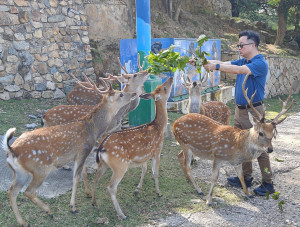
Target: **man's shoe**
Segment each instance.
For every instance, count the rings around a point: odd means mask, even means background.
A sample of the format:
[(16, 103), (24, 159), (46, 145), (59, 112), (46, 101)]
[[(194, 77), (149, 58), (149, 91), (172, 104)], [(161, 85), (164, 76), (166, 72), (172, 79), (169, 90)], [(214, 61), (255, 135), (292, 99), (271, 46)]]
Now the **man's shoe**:
[[(227, 179), (229, 184), (235, 187), (239, 187), (242, 188), (241, 182), (240, 181), (238, 177), (230, 177), (228, 178)], [(252, 182), (253, 178), (248, 179), (244, 178), (246, 186), (246, 187), (250, 187), (252, 186)]]
[(258, 188), (254, 189), (254, 193), (259, 195), (261, 196), (265, 196), (268, 191), (270, 193), (268, 194), (273, 194), (275, 192), (274, 188), (273, 183), (271, 183), (263, 182)]

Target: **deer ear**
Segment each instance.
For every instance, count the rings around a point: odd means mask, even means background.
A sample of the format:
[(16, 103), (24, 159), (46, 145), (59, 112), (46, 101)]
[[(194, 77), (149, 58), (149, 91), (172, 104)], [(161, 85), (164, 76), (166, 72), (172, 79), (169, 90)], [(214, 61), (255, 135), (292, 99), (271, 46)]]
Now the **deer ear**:
[(253, 126), (258, 126), (259, 121), (254, 117), (253, 116), (250, 112), (248, 112), (249, 118), (250, 121)]
[(144, 93), (143, 95), (142, 93), (139, 97), (143, 99), (148, 100), (152, 98), (151, 93)]

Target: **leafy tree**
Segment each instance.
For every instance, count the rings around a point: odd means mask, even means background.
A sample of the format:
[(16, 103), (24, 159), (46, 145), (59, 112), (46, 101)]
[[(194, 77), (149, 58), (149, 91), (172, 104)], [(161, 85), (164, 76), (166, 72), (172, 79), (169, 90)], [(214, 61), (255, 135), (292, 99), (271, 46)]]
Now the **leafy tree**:
[(287, 21), (290, 9), (294, 7), (299, 9), (300, 7), (300, 1), (298, 0), (268, 0), (268, 4), (271, 6), (276, 7), (276, 9), (278, 17), (278, 26), (276, 38), (274, 45), (279, 45), (283, 44), (284, 39), (287, 29)]

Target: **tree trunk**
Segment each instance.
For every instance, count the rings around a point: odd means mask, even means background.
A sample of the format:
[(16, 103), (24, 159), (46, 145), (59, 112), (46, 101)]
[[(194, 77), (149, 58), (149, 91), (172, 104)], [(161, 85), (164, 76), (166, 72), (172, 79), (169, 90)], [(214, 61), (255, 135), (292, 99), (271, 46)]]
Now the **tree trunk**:
[(283, 0), (281, 0), (279, 3), (277, 10), (278, 18), (278, 27), (277, 32), (276, 39), (274, 44), (277, 45), (282, 45), (284, 40), (285, 35), (287, 28), (287, 16), (289, 8), (285, 1)]
[(180, 0), (178, 0), (176, 6), (175, 14), (174, 17), (174, 21), (178, 22), (179, 21), (179, 17), (181, 9), (182, 1)]
[(239, 0), (230, 0), (231, 5), (232, 17), (239, 17), (239, 6), (238, 8), (239, 4)]
[(169, 16), (172, 20), (173, 16), (173, 9), (172, 11), (173, 5), (173, 0), (169, 0)]

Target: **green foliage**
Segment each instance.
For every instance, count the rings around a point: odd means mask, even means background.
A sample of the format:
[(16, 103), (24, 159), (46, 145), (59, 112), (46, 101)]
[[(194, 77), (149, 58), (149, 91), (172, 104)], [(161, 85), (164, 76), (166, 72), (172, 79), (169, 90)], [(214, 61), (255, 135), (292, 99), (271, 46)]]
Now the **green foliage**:
[(284, 160), (277, 158), (274, 159), (278, 162), (284, 162)]
[[(147, 68), (152, 74), (157, 75), (164, 73), (170, 72), (174, 73), (177, 69), (181, 71), (183, 71), (186, 66), (186, 65), (191, 59), (187, 56), (180, 56), (179, 52), (174, 52), (175, 47), (176, 46), (172, 45), (170, 47), (164, 50), (161, 50), (159, 53), (155, 54), (152, 51), (147, 57), (148, 61), (151, 65)], [(191, 60), (194, 60), (196, 69), (200, 74), (202, 65), (208, 63), (206, 57), (204, 56), (209, 56), (208, 52), (202, 51), (201, 53), (201, 47), (205, 41), (207, 41), (208, 38), (204, 35), (200, 35), (198, 39), (197, 40), (198, 45), (195, 52), (196, 52), (197, 56)]]

